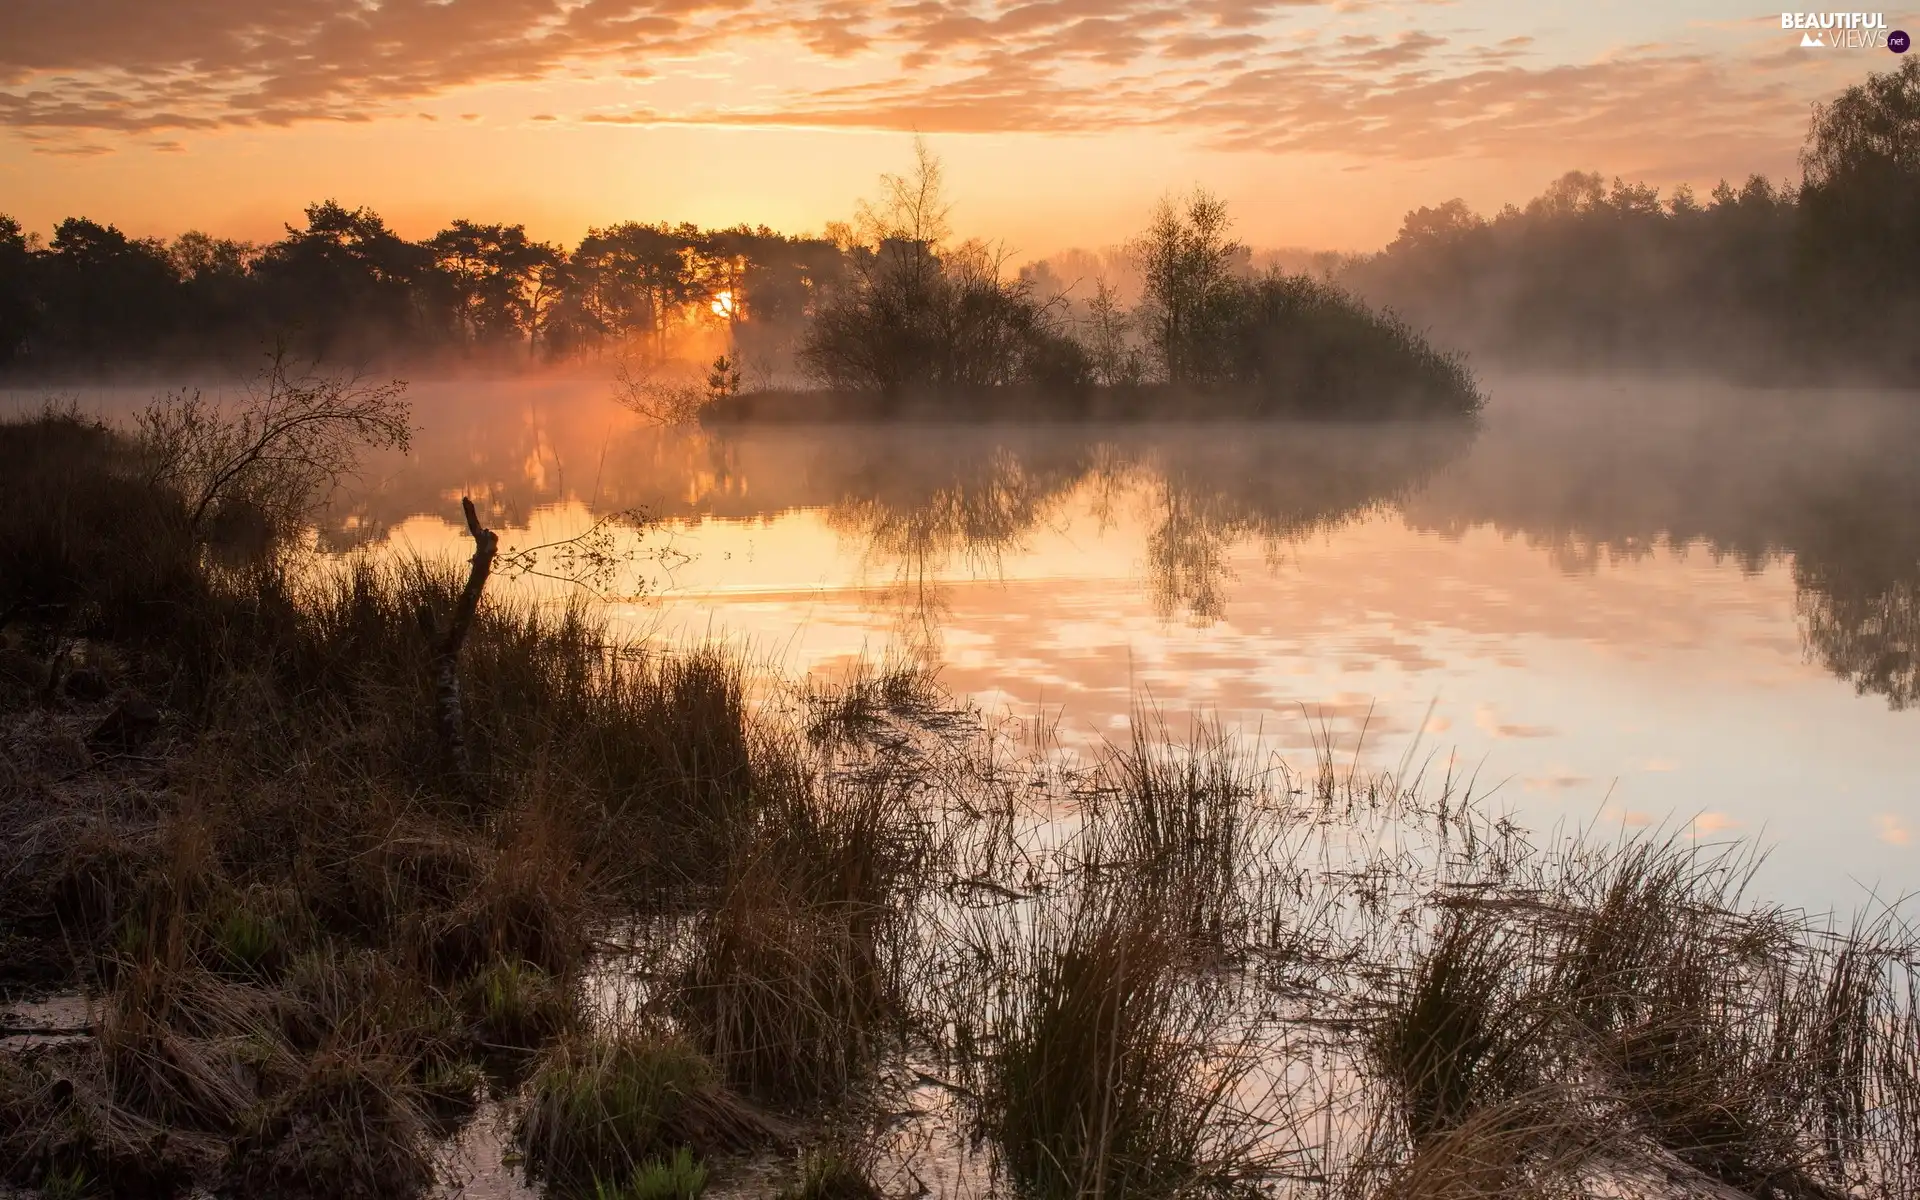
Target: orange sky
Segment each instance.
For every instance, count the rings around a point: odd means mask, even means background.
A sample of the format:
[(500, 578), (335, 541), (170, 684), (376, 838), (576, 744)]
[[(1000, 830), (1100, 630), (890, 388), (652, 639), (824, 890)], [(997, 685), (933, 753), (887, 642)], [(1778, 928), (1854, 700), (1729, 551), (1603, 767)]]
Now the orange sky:
[[(1721, 176), (1790, 175), (1811, 102), (1896, 61), (1884, 48), (1802, 49), (1775, 9), (1730, 2), (1186, 0), (464, 0), (8, 0), (0, 57), (0, 208), (44, 234), (60, 216), (84, 214), (140, 234), (170, 235), (188, 227), (266, 239), (315, 198), (373, 205), (404, 233), (420, 237), (455, 217), (526, 222), (537, 236), (572, 241), (591, 225), (632, 218), (816, 229), (847, 214), (881, 171), (904, 167), (915, 130), (944, 158), (959, 231), (1001, 239), (1019, 256), (1118, 242), (1137, 228), (1155, 196), (1202, 181), (1232, 201), (1242, 237), (1256, 244), (1365, 250), (1390, 239), (1407, 208), (1460, 194), (1482, 210), (1525, 199), (1570, 167), (1709, 188)], [(1888, 10), (1888, 28), (1920, 27), (1920, 17)]]

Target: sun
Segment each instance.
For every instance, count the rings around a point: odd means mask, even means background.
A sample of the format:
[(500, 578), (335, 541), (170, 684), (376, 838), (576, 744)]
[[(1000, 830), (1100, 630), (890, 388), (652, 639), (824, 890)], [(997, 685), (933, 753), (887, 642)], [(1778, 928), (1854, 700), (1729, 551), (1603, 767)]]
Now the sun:
[(735, 313), (735, 306), (733, 294), (731, 290), (718, 292), (713, 298), (711, 305), (712, 311), (717, 315), (724, 318), (732, 318)]

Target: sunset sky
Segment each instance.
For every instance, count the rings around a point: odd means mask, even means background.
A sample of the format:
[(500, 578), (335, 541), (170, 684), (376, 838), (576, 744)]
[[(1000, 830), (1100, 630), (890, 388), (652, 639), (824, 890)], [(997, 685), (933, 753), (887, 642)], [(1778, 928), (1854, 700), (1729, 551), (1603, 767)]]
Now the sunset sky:
[[(1138, 227), (1155, 196), (1203, 182), (1231, 201), (1243, 238), (1257, 245), (1368, 250), (1391, 238), (1407, 208), (1460, 195), (1483, 211), (1526, 198), (1570, 167), (1706, 188), (1723, 176), (1791, 176), (1811, 103), (1897, 61), (1884, 49), (1802, 49), (1775, 9), (1726, 0), (1392, 2), (1071, 0), (284, 0), (6, 0), (0, 41), (0, 208), (44, 235), (61, 216), (83, 214), (145, 236), (193, 228), (264, 240), (316, 198), (374, 206), (407, 236), (425, 235), (454, 217), (525, 222), (536, 236), (571, 242), (589, 227), (627, 219), (766, 224), (797, 233), (846, 216), (881, 171), (904, 168), (917, 130), (945, 160), (958, 230), (1002, 240), (1019, 256), (1118, 242)], [(1890, 28), (1920, 26), (1908, 13), (1887, 11)]]

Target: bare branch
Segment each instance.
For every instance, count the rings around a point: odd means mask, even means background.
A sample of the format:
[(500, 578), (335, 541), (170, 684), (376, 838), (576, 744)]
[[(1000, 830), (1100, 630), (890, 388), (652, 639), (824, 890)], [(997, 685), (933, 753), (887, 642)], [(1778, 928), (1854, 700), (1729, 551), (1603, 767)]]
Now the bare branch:
[(174, 394), (148, 407), (137, 419), (142, 441), (151, 459), (153, 480), (177, 488), (187, 499), (190, 526), (199, 533), (210, 517), (229, 507), (252, 509), (282, 533), (302, 521), (332, 488), (354, 472), (364, 448), (408, 450), (411, 436), (404, 380), (368, 385), (349, 378), (294, 374), (284, 352), (278, 353), (245, 404), (233, 413), (223, 412), (198, 392)]

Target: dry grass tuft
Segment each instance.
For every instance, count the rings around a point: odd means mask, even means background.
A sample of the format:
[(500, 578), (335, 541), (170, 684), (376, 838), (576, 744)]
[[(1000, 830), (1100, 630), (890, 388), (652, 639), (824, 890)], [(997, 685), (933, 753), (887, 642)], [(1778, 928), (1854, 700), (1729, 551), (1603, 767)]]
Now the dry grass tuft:
[(730, 1082), (763, 1099), (785, 1104), (809, 1105), (843, 1094), (872, 1066), (900, 1016), (897, 952), (908, 900), (901, 892), (924, 858), (924, 834), (905, 794), (888, 778), (821, 782), (799, 777), (765, 806), (735, 852), (726, 889), (713, 909), (700, 916), (680, 993), (680, 1009), (701, 1045)]
[(1421, 1147), (1496, 1106), (1510, 1103), (1529, 1089), (1541, 1062), (1537, 1038), (1544, 1025), (1541, 1000), (1530, 991), (1525, 945), (1498, 921), (1484, 914), (1456, 909), (1446, 913), (1430, 947), (1417, 960), (1410, 981), (1376, 1028), (1371, 1048), (1378, 1070), (1392, 1085), (1414, 1145)]
[(482, 1044), (491, 1049), (527, 1049), (537, 1046), (567, 1030), (578, 1018), (576, 1000), (567, 984), (531, 965), (499, 959), (468, 981), (464, 988), (464, 1007)]
[(1125, 747), (1110, 747), (1099, 758), (1084, 806), (1085, 818), (1078, 864), (1109, 882), (1139, 892), (1138, 903), (1158, 913), (1168, 931), (1218, 949), (1244, 940), (1261, 902), (1255, 868), (1273, 844), (1273, 829), (1260, 823), (1264, 778), (1257, 765), (1224, 727), (1200, 721), (1187, 745), (1174, 743), (1155, 712), (1135, 710), (1135, 738)]
[(871, 1153), (861, 1146), (829, 1143), (808, 1148), (801, 1156), (797, 1179), (779, 1193), (777, 1200), (882, 1200), (885, 1194), (872, 1180)]
[(434, 1168), (422, 1098), (403, 1062), (346, 1051), (328, 1051), (309, 1060), (298, 1079), (249, 1116), (243, 1134), (236, 1143), (230, 1172), (236, 1184), (249, 1194), (294, 1197), (348, 1197), (369, 1200), (417, 1196), (434, 1180)]
[(700, 1156), (744, 1150), (785, 1137), (785, 1129), (724, 1092), (710, 1063), (689, 1044), (671, 1037), (630, 1031), (613, 1035), (576, 1037), (557, 1045), (531, 1083), (532, 1095), (516, 1132), (532, 1173), (568, 1187), (592, 1187), (595, 1181), (627, 1179), (647, 1163), (688, 1147)]
[(1005, 1170), (1023, 1194), (1049, 1199), (1095, 1195), (1177, 1195), (1226, 1189), (1251, 1166), (1252, 1125), (1235, 1105), (1250, 1062), (1234, 1052), (1227, 1031), (1234, 999), (1222, 978), (1192, 971), (1183, 929), (1170, 929), (1164, 914), (1122, 893), (1103, 890), (1034, 914), (1027, 929), (999, 929), (979, 952), (1006, 975), (986, 981), (979, 1027), (965, 1039), (983, 1052), (976, 1066), (977, 1123), (993, 1143)]

